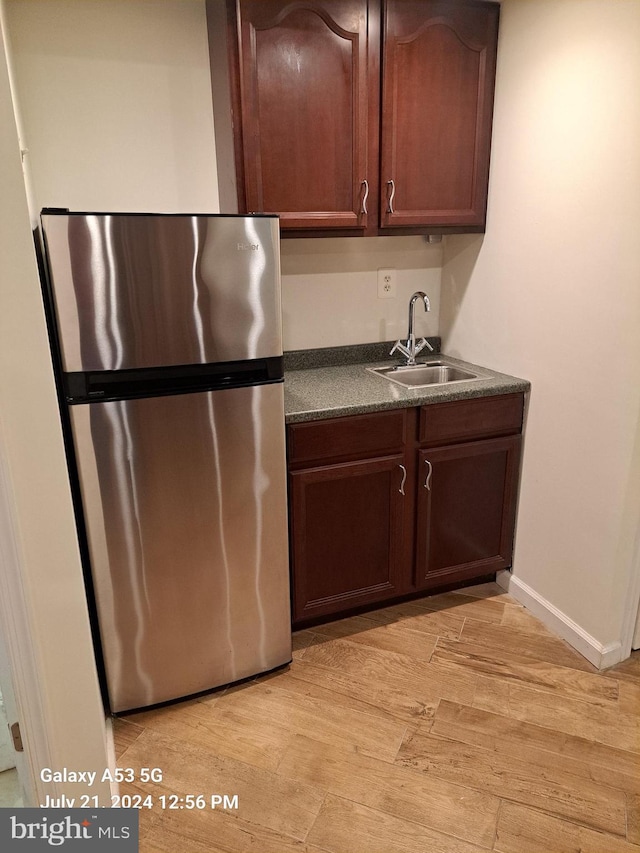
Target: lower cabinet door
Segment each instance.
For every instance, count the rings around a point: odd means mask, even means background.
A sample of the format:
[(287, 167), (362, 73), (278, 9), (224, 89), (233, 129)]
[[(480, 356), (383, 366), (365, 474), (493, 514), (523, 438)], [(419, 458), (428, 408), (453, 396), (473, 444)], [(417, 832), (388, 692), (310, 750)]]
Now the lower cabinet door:
[(409, 498), (403, 455), (397, 455), (363, 461), (329, 465), (290, 473), (292, 563), (293, 569), (293, 617), (295, 623), (335, 613), (402, 594), (410, 573), (405, 567), (406, 539), (404, 528)]
[(521, 443), (520, 435), (419, 451), (417, 486), (417, 529), (416, 586), (422, 589), (488, 574), (511, 566)]

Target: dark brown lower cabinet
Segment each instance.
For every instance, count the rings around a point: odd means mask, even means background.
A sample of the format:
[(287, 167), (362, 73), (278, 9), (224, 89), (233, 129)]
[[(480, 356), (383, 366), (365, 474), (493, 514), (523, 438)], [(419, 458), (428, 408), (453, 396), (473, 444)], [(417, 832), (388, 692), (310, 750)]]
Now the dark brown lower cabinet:
[(405, 498), (399, 489), (405, 476), (402, 455), (318, 467), (290, 473), (290, 500), (292, 519), (292, 541), (294, 576), (294, 620), (298, 621), (333, 613), (397, 596), (403, 592), (403, 553)]
[(511, 565), (520, 462), (523, 394), (513, 394), (290, 425), (288, 431), (290, 523), (294, 625), (300, 626), (371, 604), (390, 601), (418, 592), (492, 574)]
[(416, 542), (416, 588), (424, 589), (456, 580), (463, 580), (486, 575), (511, 566), (521, 439), (518, 435), (419, 451)]

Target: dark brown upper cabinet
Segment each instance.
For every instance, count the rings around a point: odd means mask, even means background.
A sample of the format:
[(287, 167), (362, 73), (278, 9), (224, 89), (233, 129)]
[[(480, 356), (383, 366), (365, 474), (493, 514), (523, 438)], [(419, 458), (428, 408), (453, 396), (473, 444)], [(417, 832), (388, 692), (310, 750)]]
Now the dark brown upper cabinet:
[[(225, 125), (225, 94), (221, 65), (224, 47), (221, 38), (220, 0), (207, 0), (217, 150), (222, 149), (222, 173), (235, 169), (238, 212), (279, 213), (282, 231), (320, 231), (326, 229), (358, 233), (366, 229), (372, 214), (377, 215), (370, 178), (369, 103), (368, 0), (231, 0), (227, 1), (230, 103), (235, 164), (229, 162), (230, 142), (219, 138), (218, 117)], [(233, 204), (227, 193), (225, 207)]]
[(221, 207), (223, 211), (278, 213), (283, 234), (366, 235), (400, 233), (438, 233), (484, 230), (499, 6), (483, 0), (225, 0), (212, 0), (207, 0), (207, 7)]
[(492, 115), (497, 45), (499, 7), (495, 4), (452, 0), (391, 0), (384, 4), (384, 17), (381, 140), (381, 226), (470, 226), (469, 230), (485, 227)]

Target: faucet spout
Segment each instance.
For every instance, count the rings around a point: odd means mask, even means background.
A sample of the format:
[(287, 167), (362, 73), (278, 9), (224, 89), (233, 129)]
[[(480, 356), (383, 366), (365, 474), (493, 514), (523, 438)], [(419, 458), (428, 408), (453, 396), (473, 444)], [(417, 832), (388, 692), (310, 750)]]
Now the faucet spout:
[(409, 304), (408, 329), (408, 338), (411, 339), (414, 334), (413, 330), (414, 328), (415, 305), (418, 300), (422, 299), (425, 307), (425, 311), (430, 312), (430, 302), (428, 296), (423, 292), (419, 291), (414, 293), (410, 299)]
[(413, 294), (409, 302), (408, 325), (408, 333), (406, 343), (398, 340), (390, 352), (391, 355), (397, 350), (407, 358), (405, 366), (414, 366), (416, 362), (415, 356), (426, 347), (431, 351), (434, 351), (432, 347), (424, 337), (416, 343), (414, 331), (415, 307), (416, 302), (422, 300), (426, 311), (430, 311), (430, 302), (428, 297), (424, 292), (418, 291)]

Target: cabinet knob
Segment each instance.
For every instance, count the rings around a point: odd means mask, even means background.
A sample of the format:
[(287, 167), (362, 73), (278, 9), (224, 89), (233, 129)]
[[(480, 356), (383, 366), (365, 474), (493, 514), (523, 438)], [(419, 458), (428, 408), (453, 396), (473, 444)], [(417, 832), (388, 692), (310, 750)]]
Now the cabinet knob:
[(362, 181), (362, 186), (364, 190), (364, 193), (362, 201), (361, 214), (367, 215), (368, 212), (367, 207), (367, 201), (369, 193), (369, 187), (368, 182), (366, 179)]
[(433, 472), (433, 468), (431, 463), (428, 459), (424, 459), (425, 463), (428, 469), (427, 474), (425, 481), (423, 485), (424, 488), (430, 491), (431, 489), (431, 481)]
[(398, 467), (402, 470), (402, 479), (401, 484), (399, 489), (399, 493), (404, 496), (405, 494), (404, 488), (407, 476), (407, 472), (404, 465), (400, 464)]
[(391, 190), (389, 195), (387, 213), (393, 214), (394, 212), (393, 206), (393, 202), (395, 194), (395, 184), (393, 180), (387, 181), (387, 185)]

